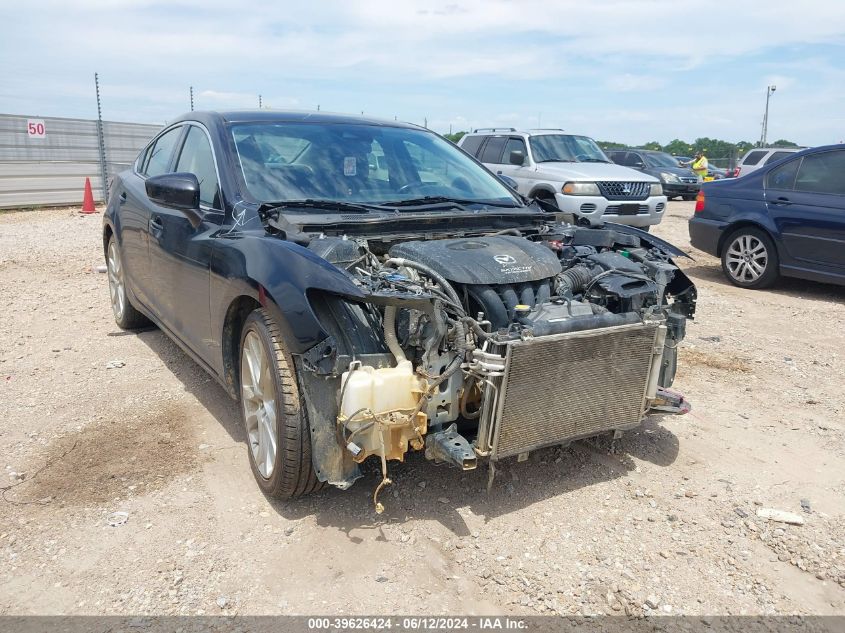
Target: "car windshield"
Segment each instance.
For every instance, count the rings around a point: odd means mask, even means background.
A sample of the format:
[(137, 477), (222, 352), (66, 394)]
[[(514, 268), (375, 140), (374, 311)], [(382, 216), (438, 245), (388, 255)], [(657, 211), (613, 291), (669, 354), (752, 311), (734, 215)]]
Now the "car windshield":
[(679, 164), (677, 159), (668, 154), (662, 153), (656, 153), (652, 154), (646, 154), (646, 159), (651, 167), (664, 167), (677, 168)]
[(546, 134), (531, 137), (530, 142), (535, 162), (610, 162), (607, 157), (591, 138), (583, 136), (559, 134)]
[(458, 199), (462, 204), (485, 203), (513, 207), (521, 206), (521, 202), (497, 179), (480, 167), (452, 144), (433, 133), (418, 129), (354, 123), (296, 122), (234, 123), (231, 128), (246, 186), (252, 197), (261, 202), (278, 202), (308, 200), (374, 204), (422, 202), (432, 199)]

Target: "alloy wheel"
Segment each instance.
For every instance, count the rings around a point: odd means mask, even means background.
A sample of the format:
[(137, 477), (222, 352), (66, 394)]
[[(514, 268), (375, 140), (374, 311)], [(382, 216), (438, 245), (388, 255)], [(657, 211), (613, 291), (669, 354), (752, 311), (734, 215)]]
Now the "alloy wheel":
[(765, 244), (759, 239), (753, 235), (741, 234), (731, 242), (726, 253), (725, 263), (729, 274), (740, 283), (747, 284), (755, 282), (765, 273), (768, 263), (769, 256)]
[(114, 315), (116, 320), (120, 321), (125, 310), (126, 302), (125, 286), (120, 255), (116, 242), (113, 238), (109, 243), (108, 250), (107, 266), (111, 303)]
[(263, 478), (268, 479), (272, 476), (277, 451), (276, 396), (271, 364), (264, 345), (256, 331), (250, 330), (244, 338), (241, 360), (241, 395), (247, 434), (247, 438), (255, 465)]

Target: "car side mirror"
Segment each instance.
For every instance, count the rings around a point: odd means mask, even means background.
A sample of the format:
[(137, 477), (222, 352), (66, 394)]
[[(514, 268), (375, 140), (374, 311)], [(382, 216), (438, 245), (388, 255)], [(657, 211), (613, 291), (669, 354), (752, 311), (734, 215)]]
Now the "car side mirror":
[(525, 159), (525, 154), (520, 150), (514, 150), (510, 152), (509, 159), (509, 163), (513, 165), (520, 166), (524, 165)]
[(194, 228), (198, 227), (202, 220), (202, 213), (199, 207), (200, 199), (200, 186), (196, 175), (192, 173), (171, 173), (151, 177), (146, 180), (145, 185), (146, 192), (151, 201), (161, 206), (177, 210), (185, 214)]
[(498, 178), (503, 182), (510, 188), (517, 192), (518, 189), (518, 182), (513, 179), (503, 174), (498, 174)]
[(640, 161), (638, 161), (634, 163), (633, 166), (635, 169), (643, 169), (645, 168), (645, 164), (642, 162)]

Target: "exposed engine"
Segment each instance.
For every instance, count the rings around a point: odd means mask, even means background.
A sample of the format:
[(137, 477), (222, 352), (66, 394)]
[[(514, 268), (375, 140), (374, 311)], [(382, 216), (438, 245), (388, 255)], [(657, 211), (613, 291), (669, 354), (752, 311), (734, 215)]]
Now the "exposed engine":
[[(584, 437), (634, 428), (650, 408), (682, 413), (687, 407), (680, 397), (666, 390), (674, 380), (677, 344), (684, 336), (686, 320), (695, 310), (695, 287), (658, 246), (644, 246), (638, 236), (622, 230), (583, 228), (557, 224), (526, 236), (512, 229), (493, 234), (461, 238), (379, 242), (323, 236), (310, 241), (308, 248), (347, 272), (367, 295), (367, 302), (353, 308), (381, 330), (379, 346), (338, 352), (339, 342), (333, 339), (303, 357), (312, 374), (330, 379), (336, 398), (337, 445), (345, 454), (319, 474), (337, 485), (349, 485), (356, 475), (343, 461), (360, 462), (373, 454), (381, 458), (385, 485), (388, 459), (403, 459), (408, 449), (424, 450), (427, 458), (470, 470), (480, 458), (500, 459)], [(315, 448), (329, 450), (330, 438), (315, 437)]]

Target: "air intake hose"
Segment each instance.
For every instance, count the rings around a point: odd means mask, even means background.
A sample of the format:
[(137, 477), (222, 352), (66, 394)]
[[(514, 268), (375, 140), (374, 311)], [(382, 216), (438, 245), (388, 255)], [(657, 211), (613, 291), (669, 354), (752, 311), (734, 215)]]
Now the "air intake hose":
[(580, 290), (596, 276), (587, 266), (579, 265), (571, 268), (561, 273), (557, 276), (558, 284), (558, 293), (562, 295), (565, 290), (569, 290), (570, 293), (574, 294)]

